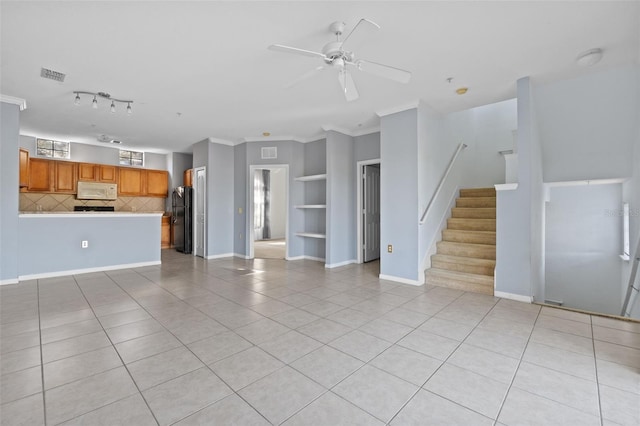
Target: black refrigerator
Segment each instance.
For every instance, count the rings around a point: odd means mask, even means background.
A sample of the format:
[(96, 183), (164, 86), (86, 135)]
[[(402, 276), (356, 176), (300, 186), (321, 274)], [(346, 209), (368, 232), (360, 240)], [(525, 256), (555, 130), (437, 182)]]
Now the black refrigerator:
[(193, 228), (192, 224), (193, 216), (192, 212), (193, 188), (189, 187), (180, 186), (173, 191), (172, 198), (173, 230), (173, 241), (177, 251), (187, 254), (192, 253), (193, 239)]

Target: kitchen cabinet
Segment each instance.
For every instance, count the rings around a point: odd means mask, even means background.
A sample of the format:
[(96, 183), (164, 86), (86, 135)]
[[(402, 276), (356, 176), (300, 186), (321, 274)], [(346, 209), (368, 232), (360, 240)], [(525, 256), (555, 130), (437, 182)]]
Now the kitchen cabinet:
[(77, 163), (64, 161), (54, 161), (54, 192), (59, 193), (64, 193), (75, 194), (77, 185), (77, 169), (78, 171)]
[(117, 183), (117, 167), (108, 165), (97, 165), (97, 181), (104, 183)]
[(161, 248), (171, 248), (171, 215), (163, 215), (161, 223)]
[(89, 181), (93, 182), (97, 181), (97, 171), (98, 165), (90, 163), (78, 163), (78, 180), (83, 181)]
[(160, 170), (145, 170), (146, 174), (146, 195), (152, 197), (168, 197), (168, 172)]
[(34, 158), (30, 158), (28, 166), (28, 183), (27, 190), (30, 192), (52, 192), (52, 187), (53, 161)]
[(193, 187), (193, 169), (189, 169), (184, 171), (183, 182), (183, 186), (188, 187)]
[(144, 169), (126, 168), (122, 167), (118, 169), (118, 195), (123, 196), (142, 196), (146, 195), (146, 174)]
[(29, 183), (29, 151), (21, 148), (19, 151), (19, 186), (21, 193), (27, 190)]

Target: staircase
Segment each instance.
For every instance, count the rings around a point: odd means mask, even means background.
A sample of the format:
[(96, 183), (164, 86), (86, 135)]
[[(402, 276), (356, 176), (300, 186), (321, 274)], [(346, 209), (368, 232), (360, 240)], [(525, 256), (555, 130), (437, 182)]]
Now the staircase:
[(460, 196), (456, 201), (456, 206), (452, 210), (452, 216), (447, 223), (447, 228), (442, 233), (442, 241), (437, 243), (437, 253), (431, 257), (431, 268), (426, 271), (426, 284), (447, 287), (472, 292), (493, 295), (496, 252), (496, 193), (494, 188), (478, 188), (476, 189), (460, 189)]

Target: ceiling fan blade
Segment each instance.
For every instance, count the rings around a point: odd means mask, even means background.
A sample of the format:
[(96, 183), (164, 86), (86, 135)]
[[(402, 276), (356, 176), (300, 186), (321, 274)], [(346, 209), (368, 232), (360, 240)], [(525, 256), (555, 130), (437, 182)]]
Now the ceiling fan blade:
[(286, 53), (291, 53), (299, 55), (313, 57), (317, 57), (325, 59), (325, 55), (323, 53), (311, 51), (283, 45), (274, 44), (274, 45), (267, 46), (269, 50), (278, 51)]
[(338, 74), (338, 79), (340, 83), (347, 101), (353, 101), (359, 98), (359, 95), (356, 87), (350, 72), (344, 67)]
[(386, 65), (364, 60), (359, 60), (355, 62), (355, 64), (359, 70), (375, 75), (403, 83), (409, 83), (411, 76), (411, 72), (401, 69)]
[(354, 27), (350, 33), (346, 37), (343, 41), (342, 45), (342, 49), (346, 51), (354, 51), (368, 38), (376, 31), (381, 27), (372, 21), (364, 18), (362, 18)]
[(324, 69), (325, 69), (325, 66), (319, 66), (299, 76), (299, 77), (282, 87), (286, 89), (287, 89), (292, 87), (300, 82), (308, 79), (312, 77)]

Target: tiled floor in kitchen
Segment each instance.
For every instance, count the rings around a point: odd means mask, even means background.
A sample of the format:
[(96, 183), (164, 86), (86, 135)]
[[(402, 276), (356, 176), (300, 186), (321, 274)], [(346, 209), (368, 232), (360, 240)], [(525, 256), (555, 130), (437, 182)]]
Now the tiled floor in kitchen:
[(131, 425), (176, 424), (249, 425), (275, 424), (328, 426), (341, 424), (444, 425), (526, 424), (543, 425), (636, 425), (640, 423), (640, 324), (619, 321), (440, 288), (400, 285), (376, 279), (378, 264), (356, 265), (328, 271), (314, 261), (259, 260), (254, 262), (235, 259), (208, 261), (164, 250), (162, 266), (41, 280), (1, 287), (1, 425), (31, 424), (120, 424)]

